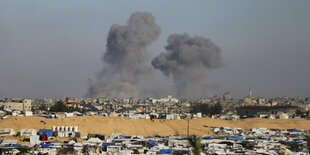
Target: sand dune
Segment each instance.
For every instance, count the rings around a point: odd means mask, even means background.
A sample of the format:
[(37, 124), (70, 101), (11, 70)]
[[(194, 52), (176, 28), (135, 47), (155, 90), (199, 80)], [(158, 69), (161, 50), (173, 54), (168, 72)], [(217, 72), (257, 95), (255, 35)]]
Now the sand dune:
[[(48, 119), (41, 117), (31, 117), (11, 116), (6, 119), (0, 121), (0, 128), (13, 128), (17, 132), (21, 129), (26, 128), (30, 128), (38, 130), (41, 129), (51, 129), (52, 126), (78, 126), (79, 130), (83, 136), (89, 133), (101, 133), (109, 135), (116, 132), (125, 135), (134, 135), (153, 136), (157, 134), (163, 136), (179, 134), (187, 134), (187, 120), (154, 120), (154, 121), (143, 119), (132, 119), (120, 117), (87, 116), (79, 117), (78, 116), (60, 119)], [(207, 118), (201, 118), (197, 119), (191, 119), (189, 127), (190, 127), (190, 134), (205, 135), (212, 135), (213, 133), (208, 129), (202, 126), (204, 125), (221, 127), (222, 126), (230, 127), (253, 128), (263, 127), (270, 128), (280, 128), (278, 129), (296, 128), (310, 130), (310, 120), (298, 119), (277, 119), (273, 120), (267, 119), (260, 119), (256, 118), (239, 120), (235, 121), (218, 120)]]

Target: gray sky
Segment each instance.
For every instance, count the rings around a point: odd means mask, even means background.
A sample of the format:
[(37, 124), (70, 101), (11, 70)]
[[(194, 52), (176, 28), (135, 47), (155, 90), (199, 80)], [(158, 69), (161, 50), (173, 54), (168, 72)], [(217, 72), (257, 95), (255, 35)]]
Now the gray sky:
[[(125, 24), (132, 12), (143, 11), (152, 13), (161, 29), (161, 33), (158, 40), (149, 47), (150, 55), (150, 60), (164, 50), (167, 37), (172, 33), (199, 35), (210, 39), (222, 49), (224, 66), (218, 69), (213, 70), (208, 81), (214, 85), (214, 90), (207, 95), (220, 95), (229, 90), (233, 97), (242, 97), (246, 95), (250, 87), (255, 95), (269, 97), (288, 95), (305, 97), (310, 95), (310, 60), (310, 17), (310, 0), (299, 0), (293, 1), (289, 0), (225, 1), (186, 1), (174, 0), (168, 1), (164, 0), (150, 1), (81, 1), (77, 0), (57, 1), (22, 1), (0, 0), (0, 98), (9, 97), (61, 97), (65, 95), (73, 97), (81, 97), (87, 92), (88, 84), (88, 79), (93, 79), (95, 75), (103, 66), (100, 58), (105, 51), (106, 37), (111, 25), (116, 24)], [(171, 84), (171, 80), (165, 78), (157, 71), (154, 81), (159, 89), (166, 89), (165, 86)]]

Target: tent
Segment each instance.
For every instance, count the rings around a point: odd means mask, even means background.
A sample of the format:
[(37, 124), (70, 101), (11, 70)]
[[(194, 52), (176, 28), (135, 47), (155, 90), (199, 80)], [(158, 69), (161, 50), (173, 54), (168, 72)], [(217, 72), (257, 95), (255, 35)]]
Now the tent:
[(104, 147), (111, 146), (115, 145), (115, 143), (103, 142), (102, 145)]
[(2, 145), (12, 145), (17, 144), (17, 140), (3, 140), (1, 144)]
[(72, 145), (76, 143), (74, 140), (72, 140), (67, 143), (70, 145)]
[(33, 129), (21, 129), (20, 131), (20, 135), (23, 136), (30, 136), (37, 135), (37, 131)]
[(171, 149), (162, 149), (158, 152), (161, 154), (171, 154), (173, 150)]
[(52, 137), (53, 133), (53, 130), (51, 129), (40, 129), (39, 131), (39, 135), (46, 134), (49, 136), (47, 137)]
[(157, 145), (156, 144), (156, 142), (149, 141), (145, 141), (148, 143), (153, 146)]
[(45, 134), (41, 134), (40, 136), (40, 140), (43, 141), (47, 141), (48, 139), (48, 135), (44, 133)]
[(0, 128), (0, 136), (12, 136), (16, 134), (15, 130), (11, 128)]
[(235, 140), (243, 140), (243, 137), (234, 137)]
[(47, 148), (55, 145), (53, 144), (43, 144), (42, 143), (41, 148)]
[(201, 139), (206, 140), (212, 140), (213, 138), (214, 137), (206, 136), (208, 137), (204, 137)]
[(83, 144), (87, 144), (96, 145), (101, 144), (103, 141), (98, 138), (91, 138), (88, 140), (83, 142)]
[(23, 145), (19, 144), (14, 144), (10, 147), (16, 148), (14, 147), (21, 147)]
[(83, 145), (80, 143), (75, 143), (74, 145), (73, 143), (74, 149), (74, 150), (81, 151), (83, 149)]

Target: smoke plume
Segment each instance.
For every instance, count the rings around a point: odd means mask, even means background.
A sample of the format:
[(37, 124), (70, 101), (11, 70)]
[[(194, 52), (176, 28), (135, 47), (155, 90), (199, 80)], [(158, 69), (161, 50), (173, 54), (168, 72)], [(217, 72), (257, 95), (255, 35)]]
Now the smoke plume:
[(159, 26), (155, 23), (155, 19), (150, 13), (138, 12), (132, 14), (126, 25), (113, 25), (110, 29), (107, 40), (107, 52), (103, 55), (102, 60), (104, 64), (104, 68), (98, 73), (95, 81), (91, 82), (88, 91), (87, 96), (92, 97), (97, 97), (101, 96), (106, 97), (120, 98), (129, 97), (138, 97), (138, 90), (137, 86), (140, 78), (145, 75), (151, 73), (154, 69), (149, 65), (148, 56), (149, 56), (146, 49), (147, 46), (157, 39), (161, 31)]
[(153, 67), (162, 71), (164, 75), (170, 77), (171, 75), (174, 80), (175, 88), (177, 92), (178, 97), (194, 97), (194, 98), (206, 96), (208, 89), (208, 85), (207, 80), (210, 70), (220, 67), (222, 63), (222, 59), (221, 52), (220, 48), (214, 44), (211, 40), (203, 38), (198, 36), (192, 37), (187, 34), (180, 35), (178, 34), (174, 34), (169, 36), (167, 40), (168, 44), (165, 48), (167, 50), (164, 54), (163, 52), (152, 60)]

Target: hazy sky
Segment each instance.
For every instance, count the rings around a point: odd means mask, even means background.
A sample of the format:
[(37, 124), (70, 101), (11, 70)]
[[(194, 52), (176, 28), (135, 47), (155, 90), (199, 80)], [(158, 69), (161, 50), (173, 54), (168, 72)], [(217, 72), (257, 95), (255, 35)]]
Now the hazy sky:
[[(248, 89), (252, 88), (254, 95), (269, 97), (286, 95), (291, 96), (310, 96), (310, 7), (310, 0), (272, 0), (242, 1), (238, 0), (230, 1), (208, 1), (204, 0), (198, 1), (165, 0), (147, 1), (143, 0), (131, 1), (103, 1), (99, 0), (89, 1), (70, 0), (62, 1), (58, 0), (48, 1), (22, 1), (0, 0), (0, 98), (9, 97), (61, 97), (65, 95), (73, 97), (81, 97), (87, 92), (88, 84), (88, 79), (93, 79), (95, 75), (103, 66), (100, 58), (105, 51), (106, 40), (111, 24), (125, 24), (132, 12), (143, 11), (152, 13), (161, 29), (161, 33), (158, 40), (149, 47), (150, 55), (150, 60), (161, 52), (165, 51), (166, 40), (169, 35), (175, 33), (182, 34), (186, 32), (192, 36), (199, 35), (210, 39), (222, 49), (223, 61), (225, 65), (219, 69), (213, 70), (208, 81), (214, 85), (214, 90), (207, 95), (215, 94), (220, 95), (229, 90), (233, 97), (242, 97), (248, 94)], [(160, 89), (161, 85), (172, 84), (158, 70), (154, 82), (164, 81), (156, 86)]]

